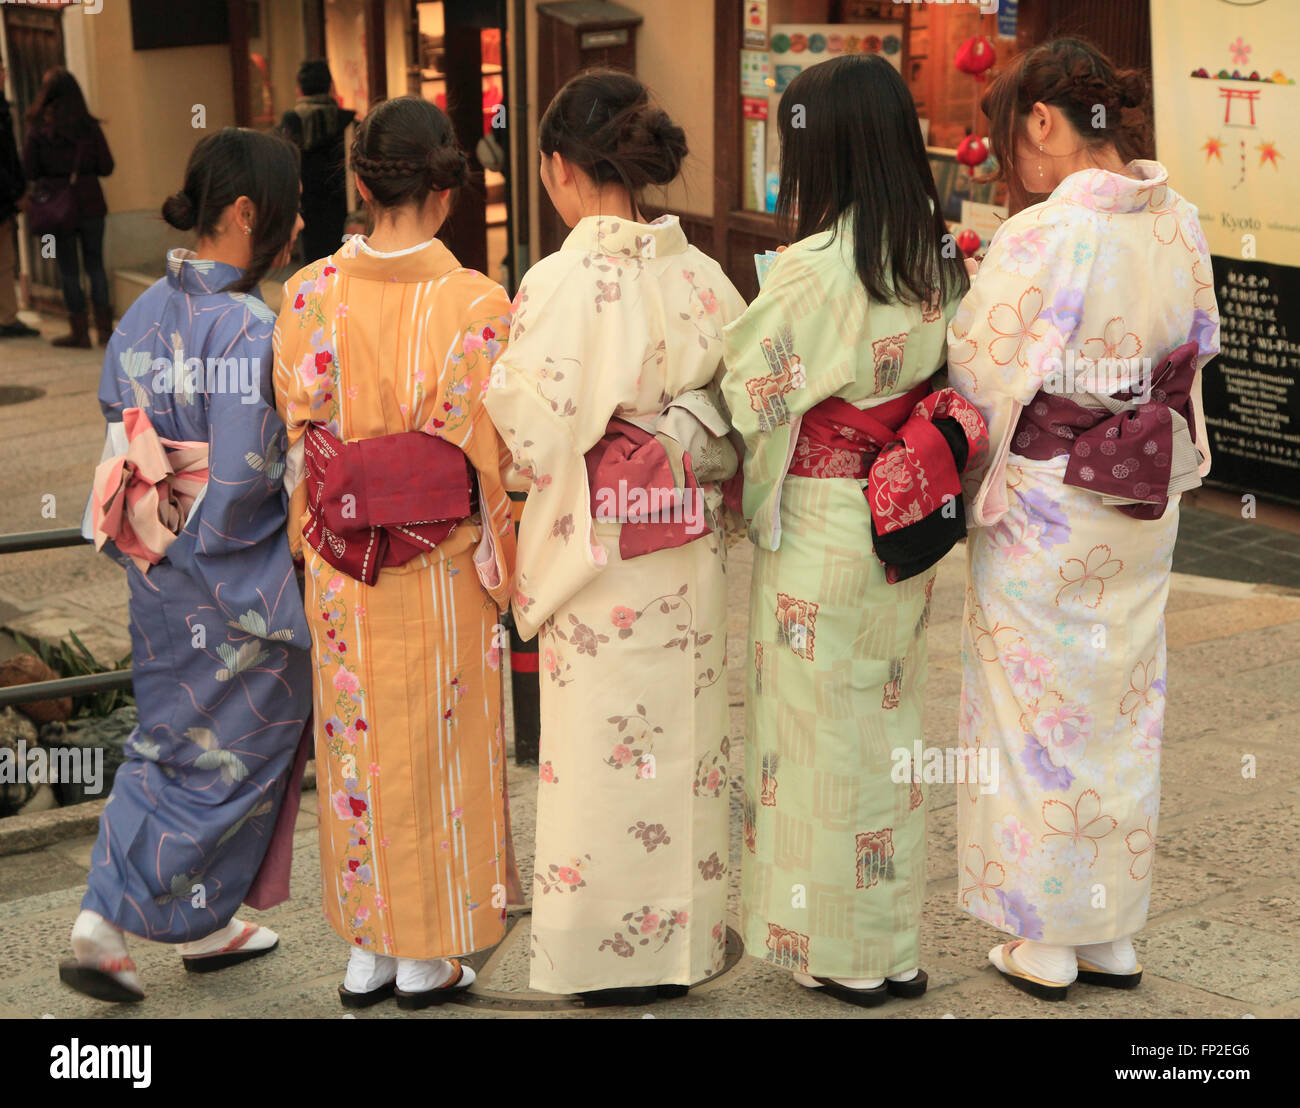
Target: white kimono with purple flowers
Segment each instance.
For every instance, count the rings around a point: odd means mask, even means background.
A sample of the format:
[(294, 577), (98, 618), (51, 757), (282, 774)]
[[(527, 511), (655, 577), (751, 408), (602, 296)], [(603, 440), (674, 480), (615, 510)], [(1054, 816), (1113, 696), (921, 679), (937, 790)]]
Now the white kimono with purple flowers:
[[(1134, 162), (1129, 177), (1092, 168), (1067, 177), (1049, 198), (1003, 223), (949, 331), (950, 384), (980, 408), (990, 426), (990, 465), (969, 489), (970, 519), (959, 740), (964, 747), (991, 751), (999, 762), (999, 788), (985, 796), (977, 785), (959, 786), (959, 902), (966, 911), (1013, 935), (1060, 945), (1094, 944), (1134, 934), (1146, 921), (1157, 827), (1160, 753), (1167, 686), (1164, 617), (1178, 517), (1178, 497), (1173, 495), (1161, 519), (1140, 521), (1104, 504), (1098, 494), (1063, 483), (1067, 457), (1038, 462), (1015, 454), (1014, 434), (1020, 412), (1046, 384), (1086, 406), (1100, 406), (1087, 389), (1069, 387), (1080, 360), (1122, 359), (1139, 370), (1147, 357), (1152, 367), (1189, 339), (1199, 343), (1198, 371), (1218, 351), (1218, 317), (1208, 251), (1195, 208), (1166, 186), (1166, 171), (1154, 162)], [(1209, 465), (1198, 372), (1193, 397), (1201, 475)], [(1091, 394), (1120, 391), (1093, 380)]]

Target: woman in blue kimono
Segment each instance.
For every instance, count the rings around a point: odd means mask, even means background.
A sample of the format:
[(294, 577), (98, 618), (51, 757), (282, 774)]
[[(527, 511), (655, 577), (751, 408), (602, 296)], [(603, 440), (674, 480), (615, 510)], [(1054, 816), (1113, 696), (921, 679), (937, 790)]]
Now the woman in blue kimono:
[(290, 849), (311, 699), (310, 640), (285, 532), (284, 429), (271, 397), (272, 341), (276, 318), (257, 293), (258, 282), (274, 264), (284, 264), (300, 226), (297, 152), (280, 138), (230, 128), (200, 141), (189, 159), (184, 188), (166, 201), (162, 216), (179, 230), (197, 229), (196, 251), (172, 250), (165, 275), (132, 305), (108, 345), (99, 394), (109, 433), (86, 520), (87, 535), (123, 565), (129, 578), (135, 693), (140, 717), (103, 814), (82, 908), (71, 934), (75, 959), (59, 966), (62, 981), (98, 999), (131, 1003), (144, 997), (123, 933), (178, 945), (187, 970), (218, 969), (268, 952), (278, 942), (275, 933), (234, 917), (240, 903), (266, 909), (287, 899)]

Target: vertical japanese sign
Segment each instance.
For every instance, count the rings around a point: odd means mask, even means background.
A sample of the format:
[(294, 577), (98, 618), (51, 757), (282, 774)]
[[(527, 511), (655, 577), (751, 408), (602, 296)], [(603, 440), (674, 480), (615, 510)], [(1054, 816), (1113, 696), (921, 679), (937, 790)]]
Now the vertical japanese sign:
[(1157, 157), (1167, 167), (1171, 186), (1198, 207), (1201, 223), (1212, 253), (1216, 295), (1221, 318), (1221, 354), (1207, 369), (1202, 388), (1214, 462), (1210, 482), (1300, 503), (1300, 84), (1300, 4), (1292, 0), (1151, 0), (1154, 109)]

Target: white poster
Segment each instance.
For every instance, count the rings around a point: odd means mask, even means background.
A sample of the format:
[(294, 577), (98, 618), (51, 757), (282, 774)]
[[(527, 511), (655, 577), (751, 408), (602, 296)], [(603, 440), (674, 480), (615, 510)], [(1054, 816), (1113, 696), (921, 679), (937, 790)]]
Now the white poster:
[(1154, 117), (1157, 159), (1167, 167), (1171, 186), (1197, 206), (1212, 254), (1291, 266), (1300, 265), (1300, 84), (1300, 0), (1151, 0)]

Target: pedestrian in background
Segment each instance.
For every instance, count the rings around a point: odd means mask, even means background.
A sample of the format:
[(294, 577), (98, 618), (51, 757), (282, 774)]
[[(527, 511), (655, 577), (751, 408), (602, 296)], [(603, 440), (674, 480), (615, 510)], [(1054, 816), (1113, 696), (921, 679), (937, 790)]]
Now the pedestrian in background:
[[(91, 343), (85, 293), (82, 286), (81, 262), (89, 279), (99, 345), (106, 345), (113, 331), (108, 280), (102, 257), (107, 206), (99, 179), (113, 173), (114, 160), (98, 120), (90, 114), (82, 91), (74, 76), (61, 66), (47, 70), (40, 89), (28, 112), (29, 125), (23, 148), (23, 169), (35, 188), (32, 202), (34, 206), (45, 189), (51, 197), (65, 189), (71, 193), (68, 219), (55, 234), (56, 260), (60, 271), (64, 301), (70, 316), (70, 334), (52, 341), (58, 347), (90, 348)], [(36, 212), (29, 207), (29, 216), (34, 219)]]
[(144, 996), (123, 932), (178, 946), (187, 970), (203, 973), (268, 953), (279, 941), (274, 931), (235, 917), (241, 902), (262, 910), (286, 900), (300, 780), (309, 745), (303, 740), (311, 708), (310, 642), (285, 531), (284, 428), (271, 402), (273, 314), (256, 291), (268, 268), (285, 264), (299, 227), (297, 150), (278, 137), (228, 127), (200, 141), (190, 157), (183, 187), (163, 205), (163, 216), (174, 228), (198, 231), (196, 250), (171, 250), (165, 275), (134, 302), (108, 345), (98, 394), (109, 432), (87, 520), (95, 542), (125, 568), (129, 585), (134, 688), (139, 717), (101, 819), (82, 907), (71, 934), (75, 958), (59, 967), (63, 982), (97, 999), (133, 1003)]
[(925, 811), (919, 764), (899, 776), (894, 752), (920, 746), (928, 663), (926, 632), (936, 563), (965, 533), (958, 474), (978, 446), (979, 416), (949, 390), (935, 391), (931, 378), (944, 367), (946, 326), (968, 281), (960, 260), (942, 252), (946, 230), (911, 95), (899, 73), (881, 56), (851, 54), (809, 67), (789, 85), (780, 110), (781, 174), (778, 210), (796, 239), (777, 259), (753, 304), (726, 332), (725, 395), (746, 447), (744, 505), (755, 547), (747, 656), (742, 903), (745, 949), (791, 971), (797, 983), (862, 1007), (923, 994), (928, 979), (919, 966), (919, 932), (925, 883)]
[(4, 62), (0, 57), (0, 338), (38, 337), (40, 332), (19, 321), (15, 282), (17, 257), (16, 242), (16, 216), (22, 208), (26, 182), (15, 140), (10, 106), (5, 95), (6, 72)]
[(297, 77), (300, 98), (294, 108), (283, 115), (281, 122), (282, 133), (297, 145), (302, 153), (302, 211), (305, 225), (301, 239), (304, 259), (309, 262), (329, 255), (337, 249), (342, 238), (348, 213), (345, 158), (345, 134), (355, 117), (355, 112), (340, 107), (332, 94), (332, 79), (327, 63), (321, 59), (309, 59), (301, 64)]

